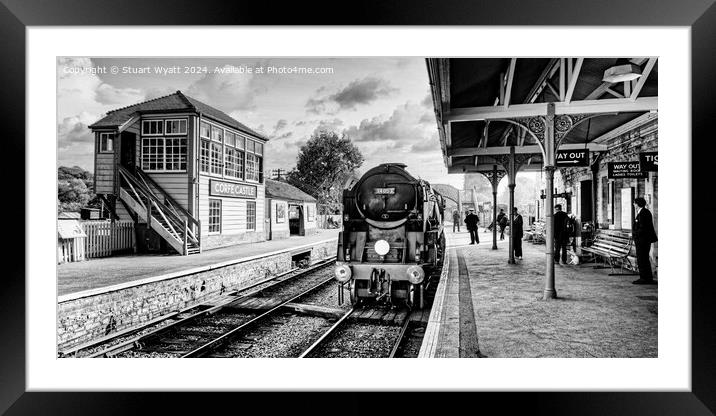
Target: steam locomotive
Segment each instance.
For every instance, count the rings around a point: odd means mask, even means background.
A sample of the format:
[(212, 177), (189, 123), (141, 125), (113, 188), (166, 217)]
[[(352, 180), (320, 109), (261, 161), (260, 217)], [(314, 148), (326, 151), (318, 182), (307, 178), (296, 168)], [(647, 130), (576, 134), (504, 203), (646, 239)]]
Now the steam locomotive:
[(425, 291), (430, 273), (441, 261), (445, 244), (443, 231), (444, 199), (440, 194), (433, 190), (428, 182), (415, 178), (406, 171), (406, 164), (388, 163), (379, 165), (369, 170), (350, 188), (343, 191), (343, 230), (339, 233), (335, 277), (340, 286), (339, 303), (344, 301), (343, 289), (348, 287), (352, 305), (370, 299), (395, 305), (404, 302), (410, 307), (423, 308)]

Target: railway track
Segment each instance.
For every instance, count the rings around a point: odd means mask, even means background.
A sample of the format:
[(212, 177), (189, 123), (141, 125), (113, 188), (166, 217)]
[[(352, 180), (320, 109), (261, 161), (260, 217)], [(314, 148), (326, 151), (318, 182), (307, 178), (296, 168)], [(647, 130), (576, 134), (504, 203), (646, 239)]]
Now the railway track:
[[(386, 358), (417, 357), (430, 309), (411, 311), (406, 307), (395, 308), (369, 303), (352, 309), (349, 305), (337, 306), (338, 292), (330, 265), (334, 260), (328, 260), (297, 272), (258, 283), (251, 289), (231, 293), (209, 305), (199, 305), (191, 309), (173, 314), (170, 318), (133, 334), (124, 334), (105, 348), (97, 346), (83, 356), (96, 357), (161, 357), (192, 358), (196, 357), (229, 358), (259, 357), (266, 358), (331, 358), (354, 357)], [(430, 302), (437, 282), (433, 282), (427, 291)]]
[[(334, 259), (327, 259), (305, 269), (295, 269), (274, 277), (263, 280), (240, 291), (231, 292), (209, 304), (203, 304), (178, 312), (173, 313), (153, 322), (147, 326), (122, 333), (111, 339), (104, 339), (97, 342), (61, 352), (59, 357), (180, 357), (194, 349), (182, 350), (187, 345), (201, 345), (210, 340), (243, 324), (260, 315), (262, 311), (236, 309), (231, 306), (248, 300), (272, 297), (274, 302), (279, 303), (309, 286), (313, 287), (318, 280), (324, 283), (330, 281), (330, 265), (334, 263)], [(325, 278), (308, 279), (301, 278), (322, 271)], [(163, 349), (159, 344), (165, 344)]]
[[(358, 309), (352, 309), (348, 312), (317, 340), (301, 354), (299, 358), (398, 358), (409, 327), (414, 324), (411, 318), (412, 314), (406, 309), (385, 312), (384, 308), (376, 307), (365, 307)], [(378, 314), (382, 317), (368, 320), (358, 317), (363, 316), (372, 316)]]

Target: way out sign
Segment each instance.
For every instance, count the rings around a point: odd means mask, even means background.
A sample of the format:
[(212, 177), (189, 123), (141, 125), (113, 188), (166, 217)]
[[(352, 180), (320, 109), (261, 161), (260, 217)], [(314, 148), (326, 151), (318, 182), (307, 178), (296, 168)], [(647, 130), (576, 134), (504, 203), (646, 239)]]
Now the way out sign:
[(639, 161), (629, 161), (625, 162), (612, 162), (608, 163), (608, 179), (629, 178), (643, 178), (647, 176), (647, 173), (641, 170)]
[(582, 167), (589, 166), (589, 149), (582, 149), (580, 150), (558, 150), (556, 154), (556, 167)]
[(658, 152), (643, 152), (639, 154), (639, 161), (642, 171), (647, 172), (658, 172)]

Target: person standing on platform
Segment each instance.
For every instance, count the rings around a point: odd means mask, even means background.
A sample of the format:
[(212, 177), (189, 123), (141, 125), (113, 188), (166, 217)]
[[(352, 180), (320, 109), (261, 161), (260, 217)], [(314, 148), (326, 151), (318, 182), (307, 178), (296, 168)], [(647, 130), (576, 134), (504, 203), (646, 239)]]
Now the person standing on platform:
[(501, 209), (500, 212), (497, 217), (497, 224), (499, 225), (500, 231), (500, 240), (504, 240), (504, 231), (508, 223), (508, 219), (506, 214), (504, 213), (504, 209)]
[(474, 209), (470, 208), (466, 217), (464, 221), (467, 229), (470, 235), (471, 240), (471, 244), (479, 244), (479, 237), (477, 233), (479, 220), (478, 216), (474, 213)]
[(516, 258), (522, 259), (522, 249), (523, 227), (523, 220), (522, 216), (518, 212), (517, 207), (513, 207), (513, 211), (512, 228), (511, 233), (513, 237), (513, 245), (515, 259)]
[(651, 244), (657, 241), (657, 237), (653, 223), (653, 217), (650, 211), (646, 207), (646, 200), (640, 196), (634, 199), (634, 205), (636, 212), (635, 219), (632, 228), (632, 237), (636, 246), (637, 263), (639, 271), (640, 278), (632, 282), (634, 284), (655, 284), (653, 277), (650, 260), (650, 256)]
[(453, 219), (453, 234), (455, 231), (457, 226), (457, 232), (460, 232), (460, 213), (458, 210), (454, 210), (453, 213), (452, 217)]
[(562, 263), (567, 265), (567, 246), (568, 242), (567, 221), (568, 217), (566, 212), (562, 211), (562, 207), (560, 203), (555, 206), (555, 212), (553, 216), (554, 253), (554, 259), (555, 263), (559, 264), (561, 254)]

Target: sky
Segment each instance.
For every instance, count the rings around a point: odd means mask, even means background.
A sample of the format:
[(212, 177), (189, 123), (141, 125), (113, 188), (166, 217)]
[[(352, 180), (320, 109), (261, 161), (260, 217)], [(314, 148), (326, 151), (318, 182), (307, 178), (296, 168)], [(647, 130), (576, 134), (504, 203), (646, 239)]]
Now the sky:
[[(391, 162), (405, 163), (409, 172), (432, 183), (446, 183), (462, 189), (463, 174), (448, 174), (443, 162), (424, 58), (411, 57), (349, 58), (59, 58), (57, 67), (58, 155), (59, 165), (81, 167), (93, 172), (93, 138), (87, 126), (103, 117), (108, 111), (172, 93), (177, 90), (225, 112), (237, 120), (268, 137), (265, 160), (267, 171), (278, 168), (289, 170), (295, 166), (299, 147), (318, 129), (329, 129), (348, 136), (366, 158), (361, 173), (380, 163)], [(304, 68), (323, 68), (322, 73), (295, 73)]]

